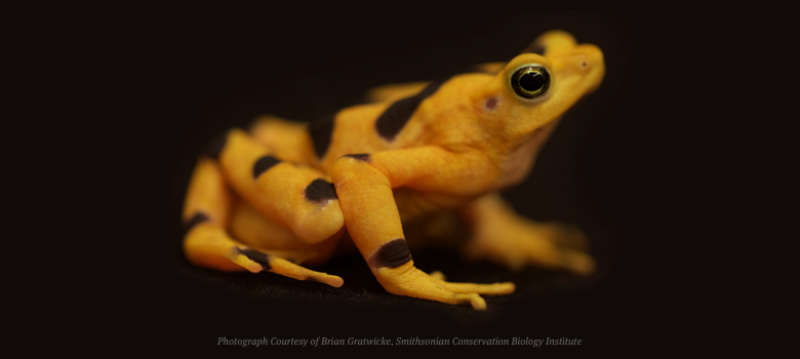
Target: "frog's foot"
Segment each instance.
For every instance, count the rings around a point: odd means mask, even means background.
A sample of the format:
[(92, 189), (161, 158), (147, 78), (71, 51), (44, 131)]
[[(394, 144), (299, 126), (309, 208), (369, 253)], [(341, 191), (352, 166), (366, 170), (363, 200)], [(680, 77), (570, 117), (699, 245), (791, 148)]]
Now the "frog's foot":
[(542, 238), (550, 242), (556, 246), (586, 252), (589, 248), (589, 243), (585, 234), (578, 228), (574, 226), (566, 224), (551, 222), (537, 222), (524, 220), (524, 224), (528, 231), (532, 232), (537, 237)]
[(540, 223), (529, 220), (518, 215), (496, 195), (490, 195), (476, 201), (464, 212), (474, 224), (474, 237), (462, 248), (466, 259), (476, 260), (483, 259), (493, 261), (514, 269), (520, 269), (529, 264), (554, 269), (565, 269), (584, 275), (592, 273), (595, 266), (594, 260), (584, 252), (588, 249), (588, 242), (584, 234), (578, 229), (571, 226), (553, 223)]
[(571, 246), (575, 244), (574, 238), (563, 239), (550, 237), (550, 234), (562, 232), (549, 230), (544, 232), (530, 231), (524, 235), (506, 236), (501, 233), (494, 236), (477, 236), (463, 247), (463, 252), (466, 258), (472, 260), (486, 259), (506, 266), (517, 271), (529, 264), (554, 269), (566, 269), (585, 276), (593, 272), (596, 263), (591, 257), (580, 250), (576, 250), (560, 243), (565, 242)]
[(487, 284), (463, 283), (454, 283), (443, 281), (444, 275), (438, 271), (429, 275), (414, 267), (413, 260), (397, 268), (385, 268), (387, 267), (372, 270), (378, 280), (388, 292), (395, 294), (459, 305), (468, 304), (478, 310), (486, 310), (486, 302), (479, 294), (492, 295), (512, 294), (515, 290), (515, 285), (511, 282)]
[(238, 271), (244, 269), (254, 273), (267, 271), (296, 279), (323, 283), (335, 287), (341, 287), (344, 280), (340, 277), (310, 270), (289, 261), (303, 261), (304, 254), (287, 251), (265, 251), (252, 249), (230, 238), (224, 230), (213, 223), (203, 222), (193, 226), (187, 234), (184, 240), (184, 249), (187, 259), (194, 265), (226, 271)]
[(311, 281), (323, 283), (336, 287), (341, 287), (344, 281), (340, 277), (310, 270), (279, 257), (275, 255), (269, 254), (265, 251), (259, 251), (242, 246), (240, 247), (232, 247), (227, 256), (228, 259), (237, 264), (254, 273), (262, 271), (267, 271), (300, 280)]

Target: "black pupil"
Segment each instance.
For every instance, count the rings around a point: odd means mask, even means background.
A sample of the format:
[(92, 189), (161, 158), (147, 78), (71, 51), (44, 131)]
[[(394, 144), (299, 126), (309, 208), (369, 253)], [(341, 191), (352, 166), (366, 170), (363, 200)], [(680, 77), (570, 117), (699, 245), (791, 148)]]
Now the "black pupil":
[(529, 72), (522, 75), (519, 79), (519, 85), (526, 90), (531, 92), (536, 91), (540, 89), (545, 85), (545, 79), (540, 72)]

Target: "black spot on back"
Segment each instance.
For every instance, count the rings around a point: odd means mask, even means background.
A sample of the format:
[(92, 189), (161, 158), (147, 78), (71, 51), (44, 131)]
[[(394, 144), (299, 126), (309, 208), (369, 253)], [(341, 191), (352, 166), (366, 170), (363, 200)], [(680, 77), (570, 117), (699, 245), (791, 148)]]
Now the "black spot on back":
[(239, 249), (235, 249), (250, 259), (255, 262), (259, 263), (263, 268), (263, 270), (267, 271), (271, 269), (271, 266), (269, 262), (270, 258), (269, 254), (262, 253), (262, 252), (250, 249)]
[(381, 115), (376, 122), (376, 129), (381, 136), (392, 141), (397, 134), (411, 117), (421, 102), (435, 93), (445, 81), (434, 81), (419, 93), (413, 96), (402, 99), (397, 101), (387, 108)]
[(370, 154), (366, 153), (368, 154), (351, 154), (345, 155), (342, 157), (347, 157), (366, 162), (370, 162)]
[(193, 217), (184, 223), (184, 236), (195, 226), (203, 222), (208, 221), (209, 221), (209, 217), (205, 215), (205, 214), (201, 212), (197, 212)]
[(392, 268), (396, 268), (408, 262), (412, 259), (406, 242), (402, 237), (391, 241), (381, 246), (376, 253), (372, 255), (368, 261), (370, 267), (375, 268), (385, 267)]
[(274, 157), (270, 156), (263, 156), (256, 161), (253, 167), (253, 176), (257, 179), (261, 174), (269, 169), (275, 165), (281, 162), (280, 160)]
[(210, 158), (215, 160), (219, 160), (219, 156), (224, 148), (226, 144), (229, 132), (227, 131), (214, 138), (207, 147), (202, 153)]
[(308, 131), (312, 139), (315, 151), (319, 159), (322, 159), (326, 153), (330, 145), (333, 130), (334, 126), (335, 114), (333, 114), (311, 123), (308, 128)]
[(322, 179), (316, 179), (306, 187), (305, 194), (306, 198), (311, 201), (316, 202), (320, 202), (332, 199), (338, 199), (335, 189), (333, 184)]

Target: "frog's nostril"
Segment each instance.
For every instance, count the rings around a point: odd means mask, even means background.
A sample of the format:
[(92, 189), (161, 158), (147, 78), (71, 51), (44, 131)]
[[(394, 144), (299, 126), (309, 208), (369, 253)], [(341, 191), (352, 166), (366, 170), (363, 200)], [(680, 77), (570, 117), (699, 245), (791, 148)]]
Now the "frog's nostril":
[(581, 64), (581, 66), (585, 68), (587, 65), (586, 61), (583, 61)]

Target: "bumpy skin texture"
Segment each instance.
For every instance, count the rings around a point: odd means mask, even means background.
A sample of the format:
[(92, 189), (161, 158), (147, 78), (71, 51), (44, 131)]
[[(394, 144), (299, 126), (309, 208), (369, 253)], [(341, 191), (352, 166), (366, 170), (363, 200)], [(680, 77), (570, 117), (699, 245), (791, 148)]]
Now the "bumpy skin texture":
[[(495, 192), (523, 180), (532, 168), (536, 156), (566, 110), (600, 85), (605, 72), (601, 50), (592, 45), (577, 45), (573, 36), (558, 30), (542, 35), (509, 63), (489, 63), (478, 66), (479, 71), (431, 83), (422, 82), (382, 86), (367, 93), (371, 103), (343, 109), (327, 120), (310, 126), (269, 116), (257, 120), (248, 133), (235, 128), (222, 136), (199, 159), (189, 185), (182, 217), (187, 226), (184, 244), (185, 256), (195, 265), (226, 271), (268, 271), (297, 279), (316, 281), (339, 288), (344, 279), (305, 268), (324, 264), (338, 247), (355, 244), (381, 285), (391, 293), (484, 309), (486, 304), (479, 294), (494, 295), (513, 293), (514, 283), (479, 284), (447, 282), (441, 273), (426, 274), (416, 268), (407, 245), (403, 224), (428, 222), (446, 212), (452, 212), (471, 229), (470, 241), (461, 249), (467, 258), (491, 260), (517, 269), (529, 264), (587, 274), (593, 271), (594, 262), (585, 252), (587, 242), (579, 230), (561, 225), (537, 223), (516, 215)], [(540, 77), (524, 86), (545, 89), (531, 99), (520, 94), (514, 73), (532, 66), (545, 69), (550, 78), (543, 87)], [(450, 230), (447, 225), (437, 227), (437, 235)], [(413, 231), (424, 237), (431, 230)]]

